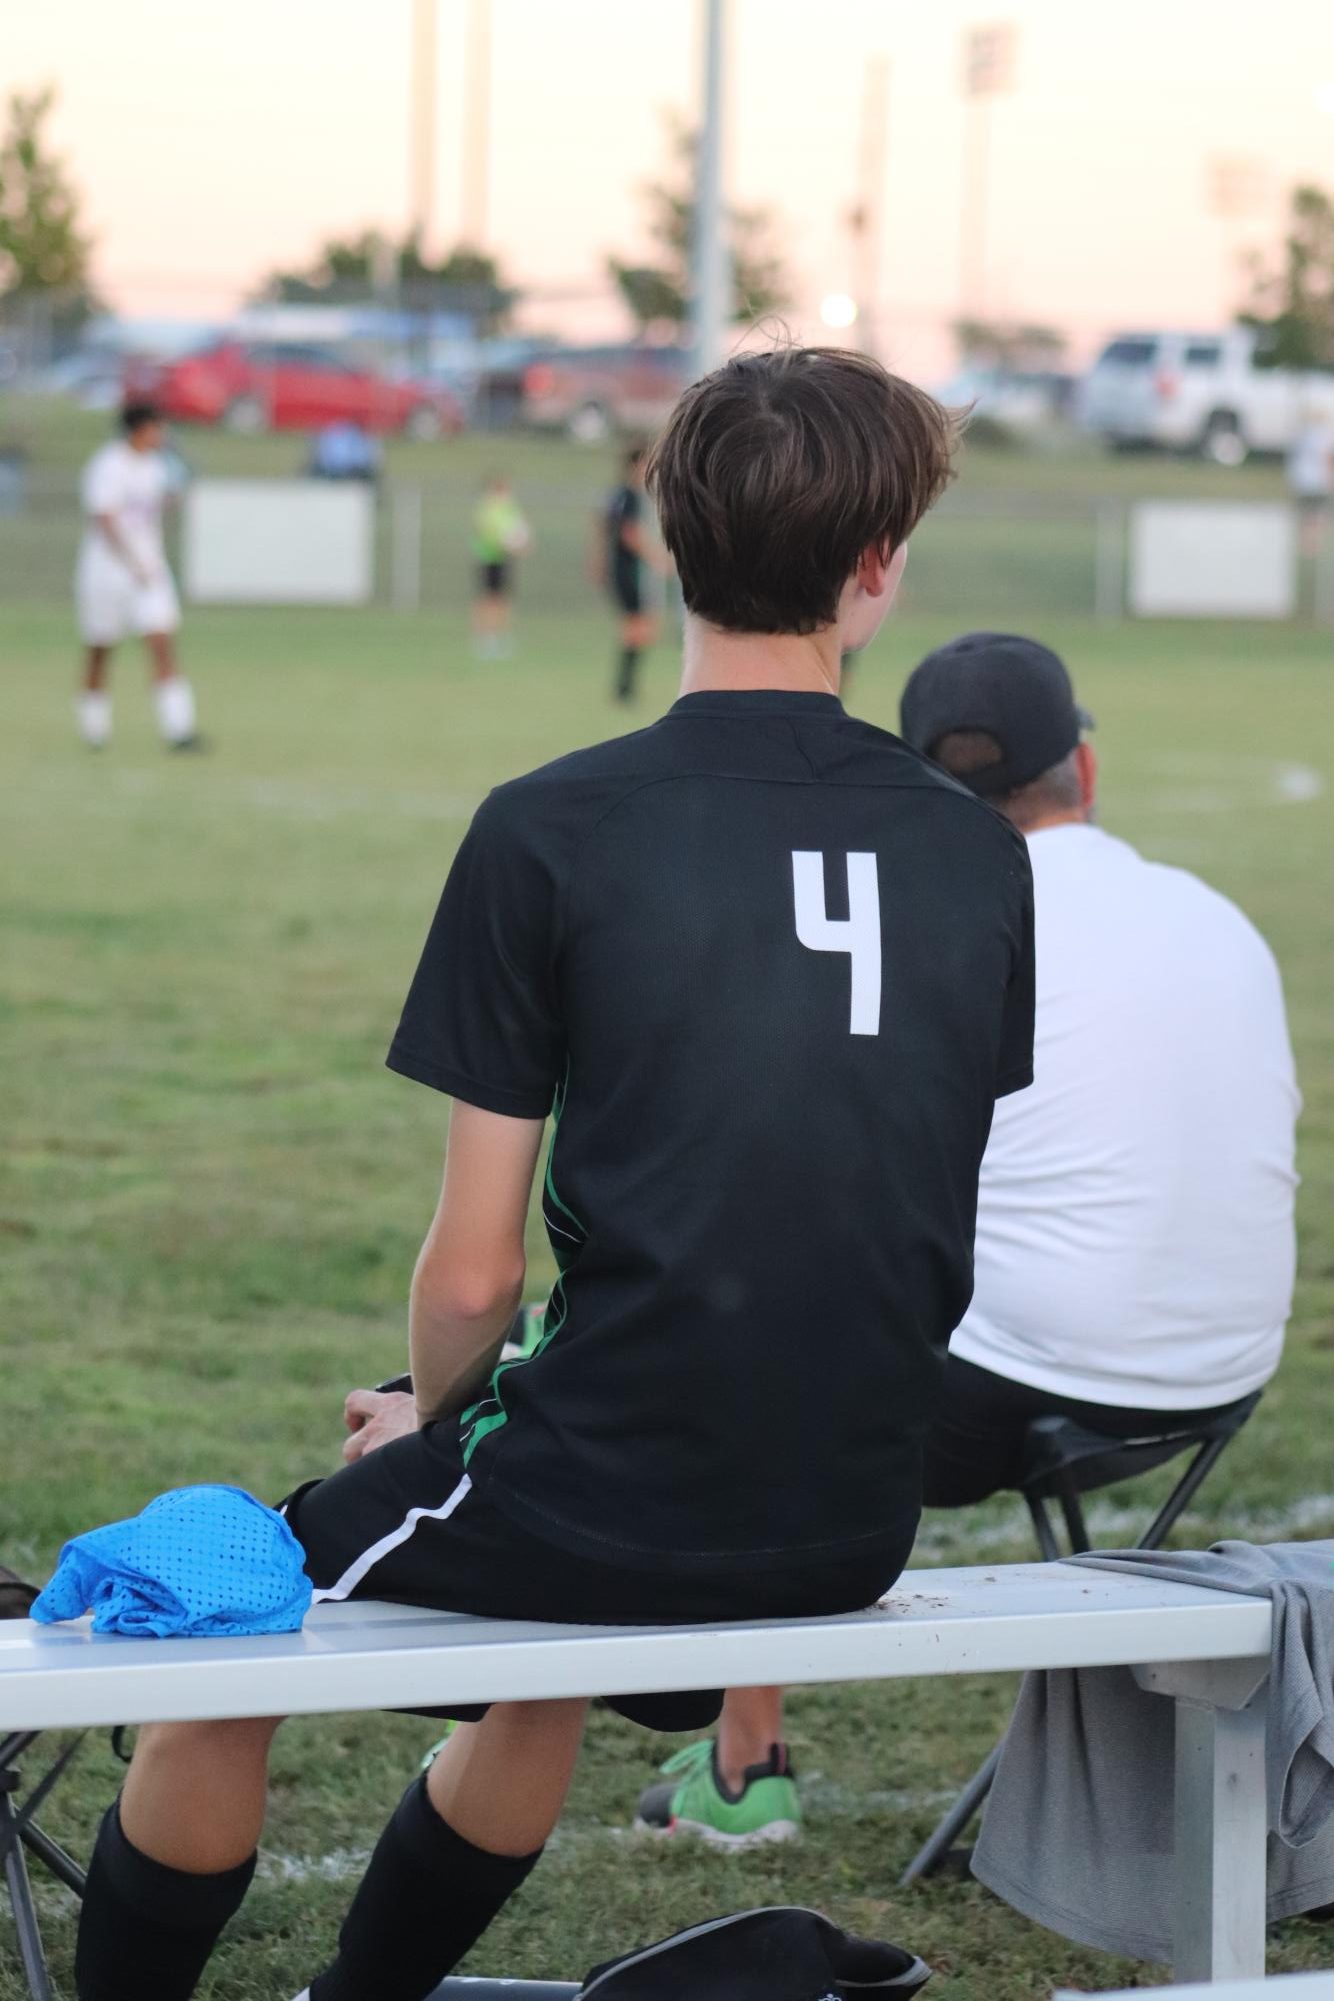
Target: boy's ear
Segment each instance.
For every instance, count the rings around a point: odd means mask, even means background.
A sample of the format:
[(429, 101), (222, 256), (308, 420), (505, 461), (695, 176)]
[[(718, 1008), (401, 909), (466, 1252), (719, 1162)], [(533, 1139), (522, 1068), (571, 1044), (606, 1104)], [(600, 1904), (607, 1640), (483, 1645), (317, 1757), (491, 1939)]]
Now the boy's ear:
[(863, 553), (856, 571), (856, 581), (868, 597), (877, 598), (884, 595), (890, 585), (890, 574), (893, 563), (892, 555), (885, 544), (870, 544)]
[(1091, 811), (1096, 803), (1098, 763), (1094, 748), (1085, 740), (1081, 740), (1076, 749), (1077, 767), (1085, 810)]

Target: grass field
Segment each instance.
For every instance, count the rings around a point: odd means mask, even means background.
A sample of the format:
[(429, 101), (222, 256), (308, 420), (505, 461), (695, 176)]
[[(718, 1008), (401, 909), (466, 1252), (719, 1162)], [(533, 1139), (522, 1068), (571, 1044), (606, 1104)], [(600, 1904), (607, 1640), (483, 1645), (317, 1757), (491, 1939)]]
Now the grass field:
[[(0, 1559), (43, 1577), (64, 1535), (134, 1509), (167, 1485), (221, 1477), (271, 1497), (333, 1463), (343, 1390), (401, 1367), (408, 1274), (436, 1192), (446, 1105), (381, 1069), (382, 1055), (443, 874), (471, 810), (493, 781), (617, 726), (604, 698), (610, 634), (598, 611), (529, 614), (516, 661), (474, 666), (459, 615), (204, 613), (191, 618), (185, 641), (215, 755), (173, 762), (155, 746), (137, 660), (119, 662), (116, 743), (99, 759), (82, 755), (71, 733), (69, 616), (62, 605), (23, 600), (11, 581), (4, 615), (7, 718), (0, 754), (5, 875), (0, 1016), (6, 1096), (0, 1223), (5, 1450), (0, 1465)], [(1158, 856), (1198, 868), (1262, 924), (1283, 964), (1304, 1087), (1301, 1285), (1287, 1361), (1258, 1416), (1205, 1494), (1186, 1535), (1334, 1533), (1329, 1377), (1334, 1339), (1334, 915), (1328, 881), (1334, 829), (1334, 661), (1329, 636), (1303, 629), (1110, 627), (1055, 619), (1042, 632), (1065, 651), (1099, 723), (1107, 824)], [(984, 1679), (807, 1692), (793, 1699), (792, 1730), (811, 1820), (801, 1848), (734, 1860), (648, 1846), (623, 1834), (635, 1794), (665, 1743), (597, 1716), (569, 1812), (542, 1870), (477, 1955), (477, 1970), (578, 1977), (594, 1959), (716, 1911), (774, 1899), (820, 1904), (844, 1924), (904, 1939), (944, 1971), (961, 2001), (1015, 2001), (1061, 1984), (1109, 1988), (1136, 1971), (1039, 1932), (974, 1886), (895, 1891), (897, 1871), (1003, 1720), (1009, 1689)], [(377, 1716), (293, 1724), (281, 1735), (261, 1876), (202, 1991), (231, 2001), (284, 2001), (321, 1962), (369, 1841), (432, 1734), (429, 1724)], [(853, 706), (888, 724), (907, 668), (958, 624), (907, 611), (859, 670)], [(1018, 1515), (1003, 1504), (927, 1522), (918, 1561), (1028, 1554)], [(108, 1748), (89, 1741), (49, 1819), (80, 1850), (118, 1778)], [(1291, 1969), (1331, 1959), (1326, 1935), (1295, 1923), (1275, 1935), (1273, 1965)], [(72, 1903), (43, 1887), (59, 1979), (69, 1988)], [(666, 706), (675, 678), (665, 647), (648, 673), (643, 715)], [(22, 1993), (5, 1921), (0, 1920), (0, 2001)], [(552, 1276), (545, 1242), (532, 1232), (532, 1290)], [(1107, 1536), (1125, 1532), (1119, 1494), (1094, 1514)]]

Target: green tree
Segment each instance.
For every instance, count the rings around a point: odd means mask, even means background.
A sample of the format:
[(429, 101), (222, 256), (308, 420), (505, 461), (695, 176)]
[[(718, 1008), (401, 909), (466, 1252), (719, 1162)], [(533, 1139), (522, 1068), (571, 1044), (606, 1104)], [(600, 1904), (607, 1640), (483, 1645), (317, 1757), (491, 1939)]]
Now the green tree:
[(1276, 260), (1267, 264), (1262, 258), (1253, 259), (1251, 293), (1247, 309), (1238, 316), (1242, 323), (1256, 328), (1264, 336), (1259, 357), (1271, 365), (1311, 369), (1334, 369), (1334, 195), (1313, 184), (1302, 184), (1293, 189), (1290, 200), (1288, 228)]
[(56, 317), (76, 319), (86, 316), (95, 304), (90, 278), (91, 241), (80, 225), (80, 195), (47, 137), (46, 124), (55, 102), (55, 91), (50, 87), (30, 93), (15, 91), (8, 97), (0, 137), (0, 299), (48, 306)]
[(395, 243), (371, 228), (354, 235), (325, 241), (307, 267), (271, 273), (258, 294), (264, 302), (349, 304), (389, 295), (410, 309), (464, 312), (490, 332), (502, 325), (519, 294), (504, 282), (495, 258), (468, 245), (457, 245), (437, 263), (423, 257), (415, 233)]
[(1051, 370), (1059, 367), (1067, 349), (1066, 337), (1056, 329), (1041, 325), (992, 321), (967, 318), (955, 322), (952, 330), (962, 358), (966, 365), (1013, 370)]
[[(694, 189), (698, 135), (675, 118), (668, 123), (672, 168), (669, 179), (647, 185), (643, 191), (653, 258), (648, 264), (629, 264), (614, 256), (608, 259), (608, 268), (641, 332), (656, 325), (679, 329), (689, 317), (691, 253), (695, 212)], [(784, 308), (789, 303), (790, 288), (782, 260), (771, 240), (772, 218), (766, 209), (731, 207), (727, 214), (733, 289), (732, 319), (743, 323)]]

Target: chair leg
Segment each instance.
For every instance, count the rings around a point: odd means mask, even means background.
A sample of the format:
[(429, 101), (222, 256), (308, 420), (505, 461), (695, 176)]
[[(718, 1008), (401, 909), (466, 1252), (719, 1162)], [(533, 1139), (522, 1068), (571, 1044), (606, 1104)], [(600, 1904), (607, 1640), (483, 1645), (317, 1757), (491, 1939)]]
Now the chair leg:
[(965, 1830), (990, 1793), (1003, 1746), (998, 1743), (968, 1783), (900, 1877), (899, 1886), (904, 1887), (921, 1877), (935, 1873), (960, 1834)]
[(1065, 1523), (1071, 1554), (1075, 1555), (1088, 1553), (1091, 1547), (1078, 1492), (1069, 1468), (1061, 1468), (1057, 1475), (1058, 1497)]
[(1187, 1471), (1150, 1525), (1138, 1546), (1146, 1551), (1159, 1548), (1183, 1511), (1195, 1495), (1230, 1441), (1226, 1438), (1204, 1443)]
[(82, 1898), (86, 1885), (86, 1874), (69, 1854), (37, 1825), (28, 1822), (21, 1830), (21, 1840), (52, 1874), (77, 1896)]
[(1062, 1555), (1044, 1500), (1031, 1495), (1025, 1495), (1040, 1552), (1043, 1561), (1052, 1562), (1061, 1560)]
[(52, 2001), (52, 1991), (22, 1845), (14, 1824), (17, 1820), (12, 1793), (4, 1791), (0, 1793), (0, 1833), (11, 1837), (4, 1854), (4, 1875), (17, 1935), (20, 1959), (32, 2001)]

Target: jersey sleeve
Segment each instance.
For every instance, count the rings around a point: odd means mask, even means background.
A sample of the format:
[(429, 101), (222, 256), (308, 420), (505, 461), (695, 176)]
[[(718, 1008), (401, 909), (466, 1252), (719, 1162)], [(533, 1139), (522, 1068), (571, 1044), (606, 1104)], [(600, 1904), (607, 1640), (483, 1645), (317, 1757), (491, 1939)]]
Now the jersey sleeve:
[(479, 809), (450, 871), (386, 1061), (390, 1069), (480, 1108), (516, 1117), (544, 1118), (550, 1110), (565, 1061), (565, 1040), (556, 1002), (554, 969), (556, 884), (531, 837), (493, 794)]
[(1025, 848), (1018, 860), (1021, 876), (1014, 955), (1004, 1003), (996, 1088), (997, 1099), (1032, 1085), (1034, 1073), (1035, 977), (1034, 909), (1031, 868)]
[(82, 502), (85, 513), (91, 517), (114, 515), (123, 503), (124, 493), (120, 470), (114, 458), (107, 453), (98, 453), (86, 467), (82, 481)]

